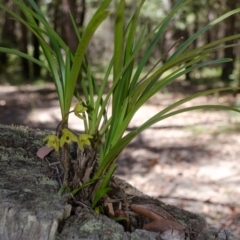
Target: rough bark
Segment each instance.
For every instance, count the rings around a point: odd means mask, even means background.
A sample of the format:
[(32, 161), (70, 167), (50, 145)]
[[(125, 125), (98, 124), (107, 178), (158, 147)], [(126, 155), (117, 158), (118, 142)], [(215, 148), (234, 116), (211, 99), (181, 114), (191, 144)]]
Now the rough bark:
[[(48, 240), (57, 239), (61, 240), (80, 239), (104, 239), (125, 240), (140, 239), (144, 240), (163, 239), (163, 235), (139, 229), (133, 230), (133, 232), (125, 232), (122, 226), (104, 215), (98, 215), (92, 210), (84, 206), (78, 207), (74, 214), (71, 214), (72, 207), (68, 202), (69, 198), (65, 195), (61, 196), (57, 194), (58, 182), (54, 180), (56, 171), (50, 168), (47, 163), (42, 161), (36, 157), (36, 152), (39, 147), (43, 145), (42, 139), (47, 133), (39, 130), (35, 130), (23, 127), (12, 127), (0, 125), (0, 233), (0, 239), (13, 240), (21, 240), (44, 239)], [(180, 209), (149, 197), (145, 195), (122, 180), (115, 178), (114, 182), (119, 186), (127, 197), (131, 197), (131, 203), (138, 204), (155, 204), (168, 212), (182, 224), (188, 227), (192, 232), (191, 239), (198, 240), (222, 240), (226, 239), (231, 240), (237, 240), (229, 231), (212, 228), (206, 228), (206, 221), (201, 217), (195, 214)], [(58, 163), (60, 160), (58, 155), (54, 153), (45, 159), (49, 162), (53, 162)], [(116, 193), (117, 189), (113, 189), (115, 195), (121, 196), (122, 193)]]

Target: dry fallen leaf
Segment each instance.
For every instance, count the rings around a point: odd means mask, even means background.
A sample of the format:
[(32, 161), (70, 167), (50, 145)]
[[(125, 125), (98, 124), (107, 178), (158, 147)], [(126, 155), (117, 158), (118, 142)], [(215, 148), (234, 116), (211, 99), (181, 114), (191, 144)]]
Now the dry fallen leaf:
[(143, 226), (143, 229), (150, 231), (157, 232), (163, 232), (172, 229), (180, 230), (184, 230), (187, 228), (186, 227), (177, 222), (171, 215), (161, 208), (152, 204), (141, 205), (133, 204), (130, 207), (132, 211), (136, 212), (152, 220), (153, 221)]
[(106, 209), (108, 216), (111, 218), (115, 217), (115, 212), (114, 211), (112, 202), (109, 202), (107, 201), (111, 199), (108, 197), (107, 198), (104, 203), (104, 205)]
[(43, 160), (44, 160), (44, 157), (47, 156), (50, 152), (54, 150), (54, 149), (55, 148), (51, 147), (44, 146), (40, 148), (37, 152), (37, 156)]

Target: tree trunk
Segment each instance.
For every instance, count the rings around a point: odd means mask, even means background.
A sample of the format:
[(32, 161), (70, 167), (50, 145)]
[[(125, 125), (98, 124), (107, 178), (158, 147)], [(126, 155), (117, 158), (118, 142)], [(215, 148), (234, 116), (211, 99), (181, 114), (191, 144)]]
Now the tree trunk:
[[(3, 22), (2, 29), (2, 33), (1, 37), (2, 41), (4, 41), (8, 46), (12, 46), (16, 45), (17, 41), (16, 42), (15, 25), (16, 25), (14, 20), (12, 18), (8, 13), (4, 12), (3, 17), (4, 17)], [(12, 1), (6, 1), (6, 2), (2, 4), (5, 4), (10, 10), (14, 11), (14, 5)]]
[(70, 0), (72, 1), (66, 0), (62, 0), (62, 10), (63, 14), (62, 19), (63, 37), (68, 46), (71, 51), (75, 51), (78, 45), (78, 41), (70, 16), (70, 11), (72, 15), (74, 20), (76, 19), (76, 11), (77, 7), (76, 0)]
[[(60, 196), (57, 192), (59, 186), (60, 168), (60, 159), (58, 154), (53, 152), (42, 161), (36, 157), (36, 152), (42, 145), (42, 140), (49, 132), (40, 131), (22, 127), (11, 127), (0, 125), (0, 223), (0, 239), (23, 240), (41, 239), (48, 240), (59, 239), (59, 240), (82, 239), (128, 240), (133, 239), (151, 240), (160, 239), (173, 239), (171, 238), (164, 238), (166, 231), (162, 232), (152, 232), (140, 229), (137, 224), (132, 224), (131, 232), (126, 232), (123, 227), (115, 221), (103, 215), (97, 214), (82, 202), (78, 206), (69, 204), (71, 196), (66, 195)], [(221, 230), (214, 228), (206, 228), (206, 222), (202, 217), (187, 211), (182, 210), (147, 196), (142, 193), (122, 180), (115, 178), (111, 185), (114, 195), (121, 199), (124, 194), (128, 200), (129, 204), (137, 204), (141, 206), (151, 205), (161, 209), (175, 218), (179, 222), (185, 226), (188, 231), (184, 232), (185, 237), (192, 235), (187, 239), (196, 240), (203, 240), (212, 239), (213, 235), (215, 240), (238, 240), (226, 229)], [(174, 230), (172, 228), (169, 234), (173, 234)], [(145, 218), (143, 220), (149, 222), (149, 219)], [(84, 191), (80, 193), (84, 195)]]
[[(15, 22), (8, 13), (4, 12), (4, 14), (2, 14), (2, 18), (4, 19), (1, 20), (2, 24), (2, 28), (0, 40), (0, 46), (3, 47), (11, 48), (15, 46), (17, 42), (16, 40), (15, 27)], [(3, 72), (6, 68), (8, 64), (8, 55), (5, 53), (1, 52), (0, 55), (0, 71), (3, 70)], [(6, 1), (2, 4), (5, 4), (10, 10), (14, 10), (14, 3), (13, 5), (12, 1)]]
[[(236, 57), (235, 48), (231, 47), (232, 48), (225, 48), (224, 51), (224, 58), (231, 58), (232, 60), (232, 61), (224, 63), (222, 69), (221, 80), (226, 84), (224, 85), (229, 85), (230, 83), (230, 75), (233, 73), (235, 61)], [(229, 36), (234, 35), (236, 30), (235, 31), (236, 14), (232, 15), (225, 20), (225, 37)], [(226, 1), (227, 8), (229, 11), (235, 9), (237, 5), (237, 1)], [(228, 42), (228, 44), (232, 44), (235, 42), (232, 40)]]
[(81, 2), (81, 8), (79, 12), (78, 13), (79, 18), (78, 25), (78, 26), (82, 27), (84, 23), (86, 11), (86, 2), (87, 1), (83, 0)]
[[(34, 51), (33, 52), (33, 57), (38, 60), (40, 59), (40, 49), (39, 42), (36, 36), (33, 33), (32, 38), (32, 42)], [(41, 68), (38, 64), (34, 63), (32, 63), (33, 65), (33, 74), (34, 78), (39, 78), (41, 74)], [(38, 6), (39, 3), (39, 0), (35, 0), (35, 2)], [(39, 22), (40, 21), (36, 20), (36, 23), (39, 24)]]
[[(20, 51), (26, 54), (28, 54), (28, 32), (27, 28), (24, 24), (18, 23), (20, 24), (20, 28), (21, 34), (20, 32), (19, 47)], [(21, 65), (23, 77), (27, 78), (24, 80), (29, 80), (31, 75), (30, 72), (29, 63), (27, 59), (23, 58), (21, 58)], [(24, 20), (25, 18), (25, 17), (23, 13), (21, 11), (21, 16)]]
[(59, 22), (59, 18), (56, 12), (56, 9), (60, 9), (58, 5), (55, 5), (54, 23), (55, 29), (58, 29), (58, 27), (60, 21), (61, 27), (62, 37), (69, 47), (71, 51), (76, 51), (78, 44), (78, 39), (73, 26), (70, 16), (70, 11), (72, 15), (77, 27), (81, 30), (82, 25), (83, 26), (85, 18), (86, 10), (86, 2), (85, 0), (81, 0), (81, 4), (80, 4), (75, 0), (70, 0), (72, 1), (66, 0), (62, 0), (62, 6), (61, 4), (62, 10), (61, 22), (60, 20)]
[[(34, 34), (32, 38), (33, 43), (33, 47), (34, 49), (33, 53), (33, 57), (38, 60), (40, 59), (40, 55), (39, 42), (36, 36)], [(34, 78), (39, 78), (41, 75), (41, 68), (38, 64), (34, 63), (32, 63), (33, 65), (33, 74)]]

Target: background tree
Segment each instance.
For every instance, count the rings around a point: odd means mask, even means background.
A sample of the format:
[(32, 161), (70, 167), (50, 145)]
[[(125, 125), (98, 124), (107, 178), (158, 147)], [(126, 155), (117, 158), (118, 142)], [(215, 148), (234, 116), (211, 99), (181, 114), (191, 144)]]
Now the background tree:
[[(204, 0), (200, 2), (194, 2), (174, 16), (177, 21), (171, 21), (165, 34), (158, 42), (156, 50), (148, 61), (149, 69), (158, 61), (165, 61), (168, 57), (181, 42), (181, 38), (185, 39), (195, 33), (197, 30), (225, 12), (235, 8), (240, 5), (237, 1)], [(77, 38), (74, 32), (69, 12), (71, 12), (79, 30), (87, 23), (95, 9), (100, 3), (95, 0), (71, 0), (73, 1), (64, 0), (60, 1), (56, 0), (49, 1), (43, 0), (37, 0), (36, 3), (41, 6), (44, 6), (43, 11), (52, 24), (56, 32), (60, 34), (69, 46), (72, 51), (76, 49), (77, 43)], [(26, 53), (31, 54), (38, 60), (42, 54), (39, 50), (37, 39), (29, 33), (27, 29), (23, 26), (14, 22), (6, 13), (0, 14), (0, 45), (5, 46), (7, 45), (18, 49)], [(93, 64), (98, 72), (101, 73), (101, 69), (107, 61), (112, 52), (113, 23), (112, 19), (108, 19), (100, 28), (96, 33), (88, 51), (89, 59)], [(218, 83), (222, 83), (226, 85), (232, 84), (231, 78), (238, 79), (234, 74), (238, 68), (239, 48), (235, 47), (220, 50), (212, 54), (212, 60), (223, 56), (232, 58), (234, 61), (224, 64), (221, 68), (217, 66), (211, 67), (209, 77), (213, 78), (218, 77)], [(161, 20), (169, 11), (176, 1), (174, 0), (149, 0), (143, 7), (142, 15), (139, 20), (141, 26), (146, 26), (146, 31), (151, 31), (155, 23)], [(222, 37), (231, 35), (238, 32), (239, 24), (239, 18), (236, 14), (232, 16), (215, 27), (192, 43), (189, 48), (193, 49), (200, 45), (211, 42)], [(11, 68), (11, 71), (21, 71), (25, 79), (45, 77), (44, 73), (38, 66), (29, 64), (26, 60), (21, 60), (21, 70), (18, 68)], [(6, 72), (14, 61), (20, 61), (15, 59), (7, 64), (7, 54), (1, 54), (0, 59), (2, 72)], [(207, 77), (205, 73), (198, 70), (190, 74), (186, 74), (186, 78), (190, 81), (199, 78)], [(126, 15), (130, 15), (136, 5), (136, 1), (132, 0), (127, 0)], [(14, 6), (11, 0), (3, 0), (6, 5), (13, 9)], [(113, 6), (112, 11), (115, 11)]]
[[(234, 70), (234, 68), (236, 57), (236, 53), (234, 48), (225, 48), (224, 51), (224, 57), (233, 59), (233, 61), (226, 63), (224, 63), (222, 69), (221, 79), (226, 85), (229, 81), (230, 77)], [(237, 33), (236, 22), (237, 22), (237, 18), (234, 14), (227, 19), (226, 20), (224, 26), (224, 35), (227, 36), (233, 35)], [(237, 6), (237, 1), (226, 1), (226, 11), (229, 11), (235, 9)], [(233, 41), (229, 41), (229, 44), (233, 44), (235, 41), (231, 40)]]
[[(1, 14), (0, 23), (0, 46), (8, 47), (12, 47), (16, 46), (17, 42), (16, 37), (16, 22), (12, 19), (10, 15), (5, 12)], [(8, 63), (8, 55), (5, 53), (0, 53), (0, 71), (3, 71), (7, 65)], [(3, 0), (5, 5), (9, 7), (10, 9), (14, 10), (14, 4), (9, 0)]]
[[(23, 24), (19, 23), (19, 28), (20, 30), (18, 42), (19, 46), (19, 50), (27, 54), (28, 52), (28, 43), (29, 41), (28, 36), (28, 32), (27, 27)], [(21, 68), (23, 77), (25, 77), (25, 81), (26, 80), (30, 78), (30, 72), (28, 60), (24, 58), (25, 59), (21, 58)], [(25, 18), (23, 14), (24, 13), (21, 13), (21, 17)]]
[[(33, 52), (33, 56), (34, 58), (39, 60), (40, 58), (40, 54), (39, 43), (37, 37), (34, 35), (32, 35), (32, 40), (33, 50), (34, 48)], [(33, 74), (35, 78), (39, 78), (41, 74), (41, 70), (40, 66), (34, 63), (33, 64)], [(36, 4), (40, 5), (40, 1), (39, 0), (35, 0)], [(38, 20), (37, 23), (39, 24)]]
[(74, 31), (73, 25), (69, 13), (71, 12), (72, 15), (78, 27), (82, 27), (83, 25), (85, 14), (86, 9), (85, 0), (82, 0), (80, 5), (76, 0), (67, 1), (69, 0), (62, 0), (62, 16), (61, 20), (62, 26), (62, 34), (63, 38), (72, 51), (76, 50), (78, 44), (78, 40), (76, 35)]

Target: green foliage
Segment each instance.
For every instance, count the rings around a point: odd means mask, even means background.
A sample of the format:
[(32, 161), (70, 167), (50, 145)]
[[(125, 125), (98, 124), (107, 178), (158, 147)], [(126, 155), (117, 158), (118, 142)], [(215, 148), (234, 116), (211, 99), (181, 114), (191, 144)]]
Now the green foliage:
[[(45, 65), (29, 56), (14, 50), (0, 48), (0, 50), (24, 57), (39, 64), (52, 74), (55, 83), (63, 118), (63, 122), (67, 121), (74, 92), (84, 107), (85, 114), (83, 118), (85, 127), (85, 131), (88, 136), (93, 136), (91, 143), (93, 149), (99, 149), (99, 163), (94, 176), (78, 188), (73, 190), (71, 194), (75, 194), (83, 188), (97, 182), (99, 185), (92, 200), (92, 207), (95, 208), (102, 197), (110, 191), (109, 182), (116, 168), (116, 159), (133, 138), (157, 122), (180, 113), (205, 108), (213, 108), (240, 112), (238, 108), (216, 105), (203, 105), (185, 108), (180, 108), (183, 104), (197, 97), (217, 92), (230, 90), (234, 88), (220, 88), (197, 93), (182, 99), (168, 106), (130, 133), (124, 134), (130, 122), (141, 106), (164, 87), (188, 72), (207, 66), (227, 62), (232, 60), (225, 58), (213, 60), (208, 60), (209, 55), (220, 48), (233, 47), (228, 45), (222, 46), (227, 41), (240, 38), (240, 34), (224, 38), (188, 51), (189, 45), (217, 23), (232, 15), (240, 12), (240, 8), (227, 13), (214, 20), (198, 31), (176, 48), (175, 52), (163, 63), (158, 62), (142, 79), (142, 74), (146, 72), (145, 67), (157, 44), (167, 29), (169, 23), (176, 14), (191, 2), (191, 0), (179, 0), (169, 13), (161, 20), (153, 30), (147, 33), (145, 26), (138, 30), (140, 13), (145, 0), (140, 1), (133, 15), (125, 26), (125, 0), (117, 0), (114, 33), (114, 53), (102, 80), (101, 86), (98, 86), (94, 77), (87, 59), (86, 52), (89, 43), (98, 27), (109, 14), (107, 7), (113, 0), (103, 0), (83, 32), (82, 36), (80, 36), (72, 18), (79, 41), (79, 45), (75, 53), (71, 52), (68, 47), (55, 31), (51, 27), (39, 9), (32, 0), (28, 0), (36, 13), (20, 1), (14, 0), (26, 16), (26, 20), (21, 18), (2, 4), (0, 4), (0, 8), (8, 12), (18, 21), (22, 22), (37, 36), (48, 63)], [(84, 98), (76, 91), (76, 81), (79, 81), (83, 90)], [(111, 81), (110, 77), (114, 77), (108, 93), (104, 96), (104, 90)], [(144, 53), (139, 63), (137, 60), (140, 51)], [(110, 116), (106, 113), (110, 104), (112, 112)], [(36, 20), (40, 21), (40, 26), (36, 25)]]

